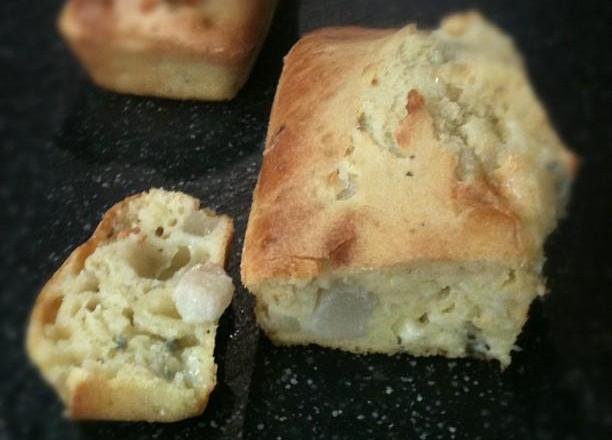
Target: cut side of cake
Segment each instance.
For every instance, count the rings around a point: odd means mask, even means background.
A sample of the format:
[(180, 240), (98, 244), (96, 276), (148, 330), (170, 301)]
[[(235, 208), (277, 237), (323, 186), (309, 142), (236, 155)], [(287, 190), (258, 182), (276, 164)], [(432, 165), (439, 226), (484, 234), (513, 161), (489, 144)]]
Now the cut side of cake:
[(530, 85), (521, 58), (509, 37), (476, 13), (450, 15), (436, 31), (420, 31), (413, 25), (389, 31), (350, 27), (319, 30), (302, 38), (287, 55), (273, 106), (262, 167), (253, 200), (242, 257), (242, 282), (255, 296), (258, 322), (273, 341), (280, 344), (316, 344), (355, 352), (410, 353), (415, 355), (474, 356), (497, 360), (506, 367), (532, 301), (546, 292), (542, 271), (544, 242), (563, 214), (577, 161), (557, 136)]
[(203, 411), (216, 382), (216, 367), (213, 356), (218, 319), (231, 301), (234, 289), (232, 280), (223, 270), (233, 231), (232, 219), (199, 207), (199, 201), (182, 193), (153, 189), (118, 203), (107, 212), (91, 238), (75, 250), (42, 290), (35, 304), (28, 329), (27, 348), (30, 357), (63, 400), (68, 417), (80, 419), (139, 420), (168, 422), (198, 415)]

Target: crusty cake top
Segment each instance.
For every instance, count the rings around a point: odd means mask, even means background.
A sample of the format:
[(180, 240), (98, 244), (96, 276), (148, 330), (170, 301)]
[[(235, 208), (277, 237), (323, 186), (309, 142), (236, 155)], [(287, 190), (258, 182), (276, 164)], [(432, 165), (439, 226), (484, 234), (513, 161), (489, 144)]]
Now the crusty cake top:
[(243, 62), (256, 48), (265, 31), (276, 0), (70, 0), (61, 19), (61, 26), (64, 31), (74, 37), (92, 41), (112, 41), (118, 44), (138, 47), (143, 45), (169, 51), (199, 54), (203, 54), (216, 60), (221, 63), (231, 64)]
[(518, 54), (509, 38), (475, 12), (447, 17), (436, 32), (420, 31), (413, 24), (398, 30), (371, 30), (351, 27), (322, 29), (304, 37), (288, 53), (273, 107), (261, 171), (255, 192), (244, 247), (242, 266), (243, 282), (251, 289), (269, 279), (308, 279), (333, 268), (343, 270), (389, 267), (425, 261), (490, 261), (513, 265), (540, 265), (541, 245), (562, 212), (575, 161), (551, 127), (546, 114), (532, 90)]

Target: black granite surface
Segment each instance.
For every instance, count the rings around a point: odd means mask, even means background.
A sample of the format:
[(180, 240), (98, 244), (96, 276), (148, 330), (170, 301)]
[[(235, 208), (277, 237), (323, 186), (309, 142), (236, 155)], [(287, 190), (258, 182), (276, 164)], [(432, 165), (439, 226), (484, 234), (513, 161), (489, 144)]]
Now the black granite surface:
[[(283, 0), (264, 50), (248, 84), (235, 101), (219, 104), (184, 102), (119, 96), (93, 87), (57, 36), (53, 26), (60, 0), (3, 0), (0, 11), (0, 439), (209, 439), (259, 438), (544, 439), (612, 439), (612, 169), (612, 56), (608, 47), (612, 9), (608, 2), (560, 0), (523, 1), (345, 0)], [(237, 281), (241, 239), (259, 164), (269, 111), (284, 54), (302, 33), (325, 25), (350, 24), (389, 26), (412, 21), (431, 26), (446, 12), (476, 6), (514, 36), (525, 57), (533, 82), (565, 141), (581, 156), (582, 164), (569, 215), (547, 244), (549, 259), (545, 267), (552, 294), (534, 305), (511, 366), (502, 374), (497, 364), (471, 360), (421, 359), (408, 356), (359, 356), (318, 348), (275, 348), (256, 329), (251, 311), (252, 300), (239, 288), (234, 304), (222, 319), (218, 340), (219, 385), (204, 416), (171, 425), (136, 423), (74, 423), (63, 419), (61, 405), (28, 362), (22, 346), (27, 316), (38, 289), (76, 245), (88, 237), (103, 211), (123, 196), (155, 186), (182, 190), (201, 198), (205, 203), (236, 218), (238, 228), (229, 270)]]

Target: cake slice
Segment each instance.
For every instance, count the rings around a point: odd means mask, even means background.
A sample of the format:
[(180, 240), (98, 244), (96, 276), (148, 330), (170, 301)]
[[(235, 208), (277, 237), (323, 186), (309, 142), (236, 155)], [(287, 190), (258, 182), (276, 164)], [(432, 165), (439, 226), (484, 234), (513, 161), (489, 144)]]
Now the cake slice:
[(27, 335), (27, 350), (31, 358), (65, 403), (68, 417), (79, 419), (136, 420), (170, 422), (201, 414), (216, 383), (216, 367), (213, 356), (218, 319), (232, 299), (233, 283), (223, 269), (233, 230), (232, 219), (199, 207), (199, 201), (182, 193), (153, 190), (125, 199), (107, 212), (91, 238), (76, 249), (41, 291), (33, 309)]
[(60, 31), (93, 79), (100, 86), (121, 93), (182, 99), (215, 100), (231, 99), (246, 81), (271, 22), (276, 0), (68, 0), (60, 16), (59, 25)]
[(355, 352), (410, 353), (415, 355), (474, 356), (496, 359), (505, 367), (533, 299), (546, 293), (542, 271), (544, 242), (564, 210), (576, 160), (559, 139), (530, 86), (521, 59), (510, 38), (475, 12), (447, 17), (437, 31), (419, 31), (414, 24), (401, 29), (377, 30), (351, 27), (323, 29), (303, 37), (287, 55), (273, 106), (261, 171), (254, 195), (244, 246), (241, 271), (243, 283), (255, 295), (257, 321), (273, 341), (280, 344), (316, 344)]

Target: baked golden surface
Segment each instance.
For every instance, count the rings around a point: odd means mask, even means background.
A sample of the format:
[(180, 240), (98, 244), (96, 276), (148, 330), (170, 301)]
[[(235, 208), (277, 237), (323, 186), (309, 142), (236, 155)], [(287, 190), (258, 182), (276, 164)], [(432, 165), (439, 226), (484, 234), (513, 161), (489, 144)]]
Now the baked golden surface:
[(221, 100), (231, 99), (245, 82), (265, 37), (276, 5), (275, 0), (68, 0), (59, 19), (60, 31), (97, 84), (108, 89), (123, 93), (184, 99)]
[[(242, 257), (242, 280), (257, 297), (257, 319), (273, 340), (282, 343), (314, 343), (356, 351), (409, 352), (420, 354), (467, 355), (468, 338), (483, 338), (489, 348), (481, 354), (508, 363), (510, 350), (523, 324), (531, 299), (545, 291), (541, 277), (542, 244), (562, 213), (576, 160), (557, 137), (531, 88), (520, 57), (509, 38), (475, 12), (447, 17), (436, 32), (419, 31), (413, 24), (398, 30), (373, 30), (347, 27), (319, 30), (301, 39), (286, 57), (271, 116), (263, 162), (253, 200)], [(343, 320), (334, 310), (352, 310), (363, 315), (360, 331), (339, 333), (340, 337), (323, 334), (321, 319)], [(398, 327), (417, 327), (421, 336), (402, 341)], [(432, 323), (432, 308), (442, 307), (437, 323)], [(339, 303), (330, 298), (334, 290), (342, 292)]]

